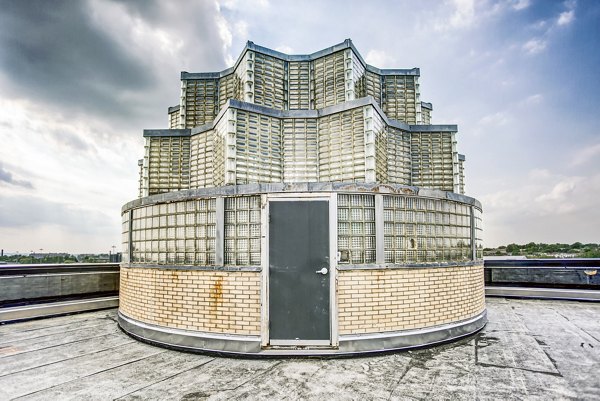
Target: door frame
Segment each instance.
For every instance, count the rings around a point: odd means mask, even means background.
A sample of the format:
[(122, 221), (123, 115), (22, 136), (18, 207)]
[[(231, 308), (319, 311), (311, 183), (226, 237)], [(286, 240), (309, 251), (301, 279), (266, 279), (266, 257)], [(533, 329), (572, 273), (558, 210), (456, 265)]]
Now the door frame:
[[(270, 337), (269, 328), (270, 324), (269, 315), (269, 278), (270, 274), (269, 267), (269, 203), (279, 201), (327, 201), (329, 206), (329, 265), (330, 283), (329, 294), (330, 340), (327, 346), (335, 347), (339, 346), (338, 331), (337, 300), (337, 248), (337, 193), (296, 193), (292, 194), (278, 193), (276, 194), (266, 194), (261, 196), (262, 211), (261, 216), (261, 259), (262, 263), (261, 274), (261, 347), (268, 347), (270, 343)], [(300, 340), (290, 345), (322, 345), (310, 340)]]

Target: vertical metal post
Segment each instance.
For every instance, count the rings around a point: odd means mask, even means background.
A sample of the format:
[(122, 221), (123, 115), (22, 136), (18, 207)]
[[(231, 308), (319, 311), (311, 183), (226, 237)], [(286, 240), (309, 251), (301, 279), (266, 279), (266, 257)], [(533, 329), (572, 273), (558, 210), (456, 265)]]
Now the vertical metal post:
[(475, 232), (476, 234), (475, 223), (474, 212), (474, 208), (475, 207), (471, 206), (469, 207), (470, 211), (470, 229), (471, 245), (471, 249), (472, 253), (471, 258), (473, 261), (477, 259), (476, 252), (477, 248), (476, 247), (476, 239)]
[(376, 244), (376, 264), (385, 264), (384, 234), (384, 219), (383, 194), (375, 194), (375, 222)]
[(216, 197), (216, 227), (215, 250), (215, 265), (220, 266), (224, 264), (224, 229), (225, 225), (224, 212), (224, 197)]

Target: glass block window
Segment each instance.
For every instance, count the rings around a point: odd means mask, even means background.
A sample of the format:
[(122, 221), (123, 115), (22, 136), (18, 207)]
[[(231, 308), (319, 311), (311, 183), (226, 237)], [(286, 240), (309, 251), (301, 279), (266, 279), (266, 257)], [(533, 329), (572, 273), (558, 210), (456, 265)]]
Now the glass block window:
[(260, 196), (244, 196), (240, 197), (225, 198), (225, 221), (224, 238), (225, 242), (224, 257), (224, 261), (226, 265), (246, 266), (260, 266), (261, 262), (261, 207)]
[(383, 196), (384, 212), (384, 250), (386, 263), (406, 264), (415, 263), (433, 263), (453, 261), (465, 261), (471, 259), (470, 220), (470, 207), (456, 202), (400, 196)]
[(474, 217), (475, 238), (476, 252), (476, 256), (477, 260), (483, 260), (483, 238), (482, 234), (483, 230), (482, 223), (482, 211), (474, 207), (473, 209)]
[(375, 207), (373, 195), (350, 195), (340, 194), (338, 197), (338, 250), (340, 253), (340, 263), (350, 263), (355, 264), (374, 263), (376, 255), (375, 222)]
[(216, 198), (211, 198), (202, 199), (147, 206), (133, 210), (132, 231), (132, 262), (136, 263), (186, 265), (215, 265), (216, 217)]
[(122, 235), (122, 261), (126, 263), (129, 262), (129, 219), (130, 213), (128, 211), (122, 214), (122, 231), (121, 229)]

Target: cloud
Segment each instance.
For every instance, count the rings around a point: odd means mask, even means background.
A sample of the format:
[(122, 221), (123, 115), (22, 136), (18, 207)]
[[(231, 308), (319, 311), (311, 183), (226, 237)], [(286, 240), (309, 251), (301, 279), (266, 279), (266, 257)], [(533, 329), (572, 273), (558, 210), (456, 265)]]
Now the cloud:
[(568, 25), (569, 24), (574, 20), (575, 16), (574, 12), (573, 10), (569, 10), (561, 13), (557, 21), (557, 25), (562, 26)]
[(534, 94), (529, 96), (522, 101), (520, 103), (521, 106), (528, 106), (535, 105), (540, 103), (544, 100), (544, 96), (543, 95), (538, 93), (539, 94)]
[(25, 2), (4, 2), (0, 21), (0, 66), (8, 81), (12, 83), (13, 93), (19, 96), (23, 95), (64, 105), (103, 112), (123, 113), (115, 99), (114, 92), (124, 90), (144, 90), (152, 83), (152, 73), (144, 68), (142, 60), (136, 60), (124, 49), (120, 47), (101, 29), (95, 26), (91, 20), (86, 2), (56, 1), (51, 2), (33, 0)]
[(534, 38), (529, 40), (523, 44), (522, 48), (527, 54), (534, 55), (539, 53), (546, 49), (547, 45), (547, 44), (546, 40), (539, 38)]
[(0, 227), (6, 228), (33, 227), (45, 225), (59, 226), (70, 230), (77, 233), (89, 233), (99, 230), (105, 232), (109, 229), (112, 229), (111, 224), (114, 220), (114, 216), (108, 216), (104, 213), (69, 204), (54, 202), (35, 196), (0, 196)]
[(371, 65), (380, 68), (389, 68), (390, 66), (395, 64), (395, 58), (391, 57), (389, 52), (387, 51), (375, 49), (370, 49), (365, 58), (366, 62)]
[(586, 164), (592, 162), (598, 163), (598, 159), (600, 159), (600, 143), (597, 143), (579, 150), (575, 154), (572, 158), (571, 166), (581, 166)]
[(514, 10), (519, 11), (520, 11), (529, 7), (530, 5), (530, 1), (528, 0), (514, 0), (511, 2), (511, 6)]
[(7, 170), (7, 169), (1, 161), (0, 163), (0, 184), (4, 183), (12, 185), (29, 189), (33, 189), (32, 183), (26, 180), (22, 180), (14, 178), (13, 173)]
[(554, 173), (546, 169), (535, 169), (516, 179), (509, 185), (479, 197), (484, 207), (484, 234), (486, 238), (494, 238), (493, 243), (486, 243), (486, 247), (511, 243), (524, 243), (532, 241), (540, 242), (572, 242), (579, 241), (583, 238), (593, 238), (597, 236), (597, 223), (600, 219), (600, 210), (596, 207), (600, 192), (600, 174), (585, 176), (570, 176)]
[(511, 121), (512, 117), (506, 112), (499, 111), (495, 113), (487, 115), (483, 117), (479, 121), (479, 125), (490, 126), (503, 126)]

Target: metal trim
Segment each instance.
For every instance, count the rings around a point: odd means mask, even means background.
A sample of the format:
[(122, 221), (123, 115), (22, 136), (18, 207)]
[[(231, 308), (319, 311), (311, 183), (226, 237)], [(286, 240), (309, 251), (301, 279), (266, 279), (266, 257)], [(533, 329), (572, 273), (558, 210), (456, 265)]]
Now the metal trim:
[[(340, 344), (339, 348), (324, 346), (320, 344), (308, 344), (304, 341), (300, 344), (293, 344), (286, 342), (289, 348), (260, 348), (260, 336), (246, 336), (197, 332), (179, 329), (167, 328), (141, 322), (126, 316), (119, 311), (118, 316), (118, 321), (120, 328), (133, 337), (156, 345), (189, 351), (204, 352), (214, 352), (222, 354), (249, 355), (260, 357), (287, 356), (342, 356), (384, 352), (428, 346), (453, 340), (473, 334), (483, 328), (487, 322), (487, 312), (485, 311), (470, 319), (455, 323), (422, 329), (361, 335), (340, 336)], [(296, 348), (308, 345), (316, 348), (301, 349)]]
[(270, 340), (270, 345), (275, 347), (284, 346), (330, 346), (330, 341), (326, 340), (285, 340), (279, 339), (277, 340)]
[(459, 322), (444, 325), (421, 329), (380, 333), (359, 335), (350, 335), (340, 336), (340, 342), (339, 349), (340, 353), (352, 353), (375, 352), (406, 349), (431, 345), (457, 339), (474, 333), (482, 329), (487, 322), (487, 311), (485, 310), (472, 318)]
[(207, 351), (245, 354), (260, 352), (260, 336), (245, 336), (230, 334), (220, 334), (192, 331), (180, 329), (168, 328), (142, 322), (124, 315), (120, 310), (118, 313), (118, 323), (122, 330), (134, 337), (157, 345), (171, 347), (191, 351)]

